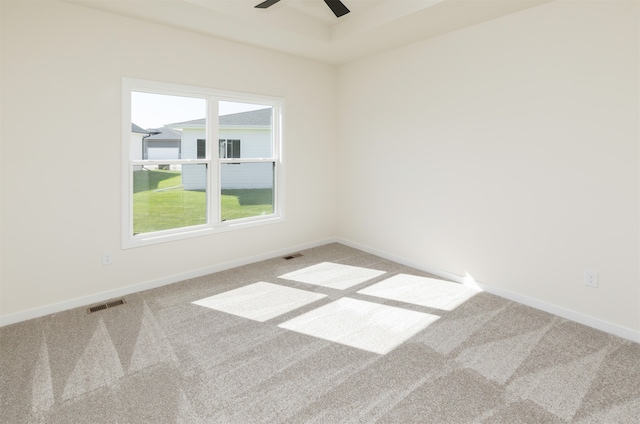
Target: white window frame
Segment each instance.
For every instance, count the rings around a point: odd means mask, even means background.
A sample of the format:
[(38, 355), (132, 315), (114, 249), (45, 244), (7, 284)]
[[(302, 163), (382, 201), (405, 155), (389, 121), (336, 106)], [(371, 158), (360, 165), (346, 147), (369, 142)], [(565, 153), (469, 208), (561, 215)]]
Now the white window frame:
[[(129, 78), (122, 78), (122, 248), (127, 249), (188, 238), (210, 235), (221, 232), (283, 222), (285, 218), (284, 209), (285, 200), (284, 195), (285, 182), (283, 122), (284, 106), (284, 99), (275, 97), (178, 84)], [(132, 160), (130, 156), (131, 110), (131, 91), (199, 98), (207, 99), (206, 157), (202, 159), (188, 159), (172, 160), (171, 163), (188, 164), (206, 164), (208, 168), (207, 193), (207, 224), (133, 235), (133, 171), (135, 166), (165, 164), (167, 160)], [(273, 108), (272, 131), (272, 157), (268, 158), (226, 159), (218, 157), (219, 148), (218, 101), (225, 101), (265, 105)], [(229, 162), (274, 163), (273, 201), (273, 214), (245, 218), (228, 221), (220, 221), (220, 164)]]

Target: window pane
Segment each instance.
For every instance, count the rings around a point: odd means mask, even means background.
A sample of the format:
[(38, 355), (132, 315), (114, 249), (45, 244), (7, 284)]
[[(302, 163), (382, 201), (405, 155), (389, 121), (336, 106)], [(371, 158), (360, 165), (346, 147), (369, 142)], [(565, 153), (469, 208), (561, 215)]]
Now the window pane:
[(204, 141), (206, 122), (206, 99), (198, 98), (131, 91), (131, 115), (132, 129), (130, 147), (130, 159), (164, 161), (159, 164), (137, 165), (133, 167), (133, 234), (154, 232), (203, 224), (207, 223), (206, 165), (182, 165), (171, 162), (180, 159), (195, 159), (204, 153)]
[(274, 213), (274, 192), (273, 188), (275, 163), (269, 163), (243, 163), (233, 164), (225, 163), (221, 164), (221, 217), (222, 221), (272, 214)]
[(171, 170), (149, 169), (133, 170), (133, 228), (134, 234), (165, 230), (203, 224), (207, 224), (207, 207), (206, 182), (207, 166), (203, 164), (194, 164), (192, 165), (183, 165), (181, 170)]
[(273, 124), (272, 120), (273, 108), (268, 106), (255, 104), (219, 101), (219, 120), (220, 158), (273, 158)]
[(153, 160), (196, 159), (198, 154), (197, 138), (205, 139), (206, 99), (132, 91), (131, 96), (131, 127), (130, 160)]

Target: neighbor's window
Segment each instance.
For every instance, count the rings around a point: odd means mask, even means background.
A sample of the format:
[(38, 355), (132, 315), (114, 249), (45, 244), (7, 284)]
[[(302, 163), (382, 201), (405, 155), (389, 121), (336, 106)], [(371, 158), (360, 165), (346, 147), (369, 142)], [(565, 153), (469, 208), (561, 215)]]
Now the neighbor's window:
[(219, 139), (219, 158), (241, 158), (240, 139), (231, 139), (227, 140), (223, 139)]
[[(124, 158), (123, 199), (123, 247), (132, 247), (237, 228), (280, 221), (283, 219), (283, 175), (281, 127), (283, 103), (281, 99), (139, 80), (123, 79), (123, 151), (128, 153)], [(210, 140), (218, 140), (218, 145), (211, 144)]]
[(198, 159), (202, 159), (206, 158), (206, 140), (204, 139), (198, 139), (197, 142), (197, 157)]

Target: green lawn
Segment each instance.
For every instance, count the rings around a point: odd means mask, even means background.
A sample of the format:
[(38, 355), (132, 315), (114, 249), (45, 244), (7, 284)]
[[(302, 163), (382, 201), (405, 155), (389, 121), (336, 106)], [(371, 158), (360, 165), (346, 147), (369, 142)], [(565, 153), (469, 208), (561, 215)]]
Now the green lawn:
[(222, 220), (231, 220), (273, 213), (273, 197), (271, 189), (237, 189), (235, 190), (222, 190), (221, 201), (221, 210)]
[[(134, 172), (134, 192), (133, 196), (134, 210), (134, 233), (143, 233), (202, 224), (206, 223), (206, 193), (202, 191), (193, 191), (181, 189), (181, 173), (177, 171), (143, 170)], [(221, 210), (222, 220), (230, 220), (273, 213), (272, 189), (245, 189), (243, 190), (223, 190), (221, 198)]]

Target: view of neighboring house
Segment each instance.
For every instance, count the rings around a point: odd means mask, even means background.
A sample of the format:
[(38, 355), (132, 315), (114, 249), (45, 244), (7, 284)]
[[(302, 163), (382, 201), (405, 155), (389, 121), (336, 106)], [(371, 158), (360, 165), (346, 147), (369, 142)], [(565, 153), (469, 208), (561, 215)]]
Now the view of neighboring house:
[(152, 160), (179, 159), (181, 158), (181, 134), (180, 132), (165, 126), (165, 127), (154, 129), (148, 129), (147, 131), (150, 135), (143, 139), (142, 150), (143, 159)]
[[(257, 110), (219, 116), (219, 139), (216, 144), (218, 151), (219, 158), (263, 158), (272, 156), (272, 108), (266, 108)], [(224, 163), (221, 167), (221, 189), (273, 188), (273, 165), (269, 163)], [(205, 145), (206, 123), (204, 118), (200, 119), (170, 124), (166, 128), (181, 132), (181, 159), (196, 159), (205, 157)], [(201, 190), (206, 188), (206, 165), (194, 164), (182, 166), (182, 179), (184, 190)]]
[[(172, 160), (181, 158), (181, 132), (166, 127), (154, 129), (144, 129), (132, 122), (131, 127), (130, 159), (135, 160)], [(134, 172), (144, 168), (140, 165), (135, 165)]]

